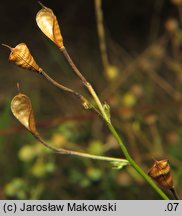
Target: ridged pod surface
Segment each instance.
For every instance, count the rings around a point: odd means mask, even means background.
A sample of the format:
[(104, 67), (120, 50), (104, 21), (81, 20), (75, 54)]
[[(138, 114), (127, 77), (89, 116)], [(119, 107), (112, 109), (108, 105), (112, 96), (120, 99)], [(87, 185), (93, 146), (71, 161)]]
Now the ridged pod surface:
[(32, 106), (31, 102), (28, 96), (24, 95), (26, 94), (19, 93), (12, 99), (11, 104), (11, 109), (13, 114), (22, 125), (28, 129), (31, 133), (36, 134), (37, 132), (35, 124), (35, 121)]
[(20, 43), (14, 48), (10, 48), (11, 50), (11, 52), (9, 56), (9, 60), (19, 66), (23, 68), (39, 72), (43, 71), (42, 70), (37, 64), (31, 54), (28, 48), (25, 43)]
[(63, 48), (64, 47), (63, 43), (63, 39), (61, 33), (58, 22), (56, 17), (51, 9), (44, 6), (43, 7), (37, 14), (36, 17), (36, 21), (38, 26), (45, 35), (56, 44), (59, 48)]
[(148, 173), (149, 176), (154, 180), (162, 187), (166, 189), (170, 189), (174, 187), (173, 183), (173, 179), (170, 172), (170, 166), (168, 160), (162, 160), (158, 161), (155, 161), (153, 165), (150, 169)]

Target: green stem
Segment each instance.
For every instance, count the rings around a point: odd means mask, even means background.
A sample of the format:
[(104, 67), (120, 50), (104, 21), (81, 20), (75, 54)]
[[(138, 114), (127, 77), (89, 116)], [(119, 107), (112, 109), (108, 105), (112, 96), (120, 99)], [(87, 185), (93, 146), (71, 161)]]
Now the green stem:
[(100, 111), (104, 120), (106, 123), (109, 129), (119, 144), (126, 158), (134, 169), (145, 179), (148, 183), (163, 199), (168, 200), (170, 199), (165, 195), (165, 194), (153, 181), (137, 164), (132, 158), (129, 153), (120, 137), (115, 129), (112, 124), (110, 120), (110, 118), (106, 112), (100, 100), (95, 91), (91, 85), (82, 74), (76, 66), (69, 55), (65, 47), (64, 46), (61, 50), (63, 54), (72, 68), (73, 70), (82, 81), (84, 85), (85, 85), (92, 96)]
[(86, 86), (88, 90), (91, 94), (100, 111), (102, 115), (102, 116), (106, 122), (110, 122), (110, 120), (107, 115), (104, 109), (102, 104), (99, 99), (95, 91), (91, 85), (91, 84), (87, 82), (87, 85)]
[(123, 165), (127, 165), (129, 164), (127, 160), (125, 159), (116, 158), (112, 157), (106, 156), (95, 155), (87, 153), (75, 151), (62, 148), (58, 148), (54, 147), (46, 142), (39, 134), (40, 133), (35, 133), (37, 134), (33, 134), (36, 139), (40, 142), (46, 147), (60, 154), (68, 155), (72, 155), (86, 158), (90, 158), (90, 159), (106, 161), (113, 162), (123, 163)]
[(101, 112), (103, 117), (106, 122), (109, 129), (113, 135), (120, 145), (121, 148), (126, 158), (134, 169), (148, 182), (151, 186), (163, 199), (168, 200), (170, 199), (165, 195), (165, 194), (153, 181), (137, 164), (132, 158), (129, 153), (120, 137), (115, 129), (112, 124), (103, 107), (103, 106), (100, 101), (96, 93), (90, 84), (88, 85), (86, 85), (89, 91), (93, 97), (98, 107)]
[(169, 200), (169, 199), (166, 195), (153, 181), (137, 164), (131, 157), (126, 148), (123, 142), (115, 129), (111, 123), (107, 123), (109, 129), (120, 145), (121, 148), (127, 160), (128, 160), (130, 164), (148, 183), (164, 200)]
[(166, 200), (170, 200), (169, 199), (165, 194), (153, 181), (137, 164), (132, 158), (129, 153), (120, 137), (115, 129), (112, 124), (110, 120), (105, 112), (105, 111), (96, 93), (92, 87), (91, 84), (88, 89), (93, 97), (100, 110), (107, 125), (109, 129), (119, 144), (126, 158), (134, 169), (142, 176), (161, 197)]

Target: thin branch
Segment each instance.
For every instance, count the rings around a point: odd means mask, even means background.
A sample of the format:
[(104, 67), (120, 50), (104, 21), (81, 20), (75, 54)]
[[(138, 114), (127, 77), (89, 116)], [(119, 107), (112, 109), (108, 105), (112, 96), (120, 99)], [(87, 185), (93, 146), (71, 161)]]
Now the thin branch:
[(176, 200), (180, 200), (180, 198), (175, 189), (176, 188), (174, 188), (170, 189), (170, 190)]
[(95, 0), (95, 9), (97, 25), (97, 31), (98, 35), (99, 45), (101, 56), (103, 66), (104, 70), (104, 74), (107, 79), (108, 74), (107, 76), (107, 71), (109, 64), (109, 62), (107, 52), (106, 44), (105, 33), (103, 21), (103, 17), (102, 4), (102, 0)]
[(11, 50), (14, 49), (8, 45), (3, 43), (2, 46), (3, 46)]
[(77, 156), (81, 157), (88, 158), (96, 160), (101, 160), (105, 161), (114, 162), (122, 163), (126, 165), (128, 164), (128, 161), (125, 159), (116, 158), (105, 156), (100, 156), (87, 153), (80, 152), (69, 150), (62, 148), (57, 148), (50, 145), (46, 142), (43, 139), (39, 134), (33, 134), (36, 139), (40, 142), (46, 147), (54, 151), (59, 154), (70, 155)]
[(138, 174), (142, 176), (148, 183), (163, 199), (167, 200), (169, 199), (166, 195), (153, 181), (140, 167), (132, 158), (129, 153), (126, 147), (115, 128), (113, 126), (110, 120), (110, 116), (108, 115), (95, 91), (92, 86), (85, 78), (81, 73), (73, 62), (71, 58), (68, 53), (67, 54), (66, 48), (61, 49), (61, 50), (69, 63), (73, 70), (78, 76), (82, 81), (84, 85), (85, 85), (92, 96), (100, 111), (102, 115), (103, 120), (105, 121), (108, 127), (108, 128), (117, 141), (121, 148), (126, 158), (134, 169), (138, 172)]
[(62, 90), (73, 94), (79, 98), (82, 99), (80, 98), (84, 97), (77, 92), (69, 88), (64, 86), (65, 85), (62, 85), (49, 76), (44, 70), (43, 72), (42, 70), (41, 75), (45, 78), (51, 83), (55, 86)]
[(87, 80), (86, 79), (78, 69), (76, 66), (68, 53), (66, 48), (64, 47), (60, 49), (63, 54), (71, 67), (73, 70), (82, 81), (85, 86), (87, 85)]
[(100, 111), (101, 115), (106, 122), (109, 123), (110, 121), (110, 120), (107, 115), (101, 102), (95, 91), (92, 86), (86, 79), (82, 74), (74, 63), (67, 51), (65, 47), (61, 48), (63, 49), (60, 49), (63, 54), (71, 67), (76, 74), (82, 81), (83, 83), (86, 87), (92, 96)]
[[(42, 70), (40, 74), (45, 78), (51, 83), (55, 86), (64, 91), (71, 93), (80, 99), (81, 103), (85, 109), (93, 109), (99, 116), (101, 115), (98, 109), (89, 101), (83, 96), (77, 92), (76, 91), (64, 86), (65, 85), (62, 85), (49, 76), (46, 72)], [(88, 86), (88, 83), (87, 84)]]

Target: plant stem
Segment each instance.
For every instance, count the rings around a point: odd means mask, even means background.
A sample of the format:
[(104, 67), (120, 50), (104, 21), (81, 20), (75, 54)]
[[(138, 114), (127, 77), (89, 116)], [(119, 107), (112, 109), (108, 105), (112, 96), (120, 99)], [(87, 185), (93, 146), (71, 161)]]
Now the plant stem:
[(163, 199), (167, 200), (169, 199), (165, 194), (153, 181), (137, 164), (132, 158), (129, 153), (122, 140), (113, 126), (102, 105), (96, 93), (92, 87), (91, 85), (87, 87), (89, 91), (93, 97), (97, 105), (103, 116), (103, 118), (105, 121), (109, 129), (119, 144), (126, 158), (130, 163), (133, 168), (148, 182), (151, 186)]
[(81, 98), (83, 97), (77, 92), (71, 89), (66, 87), (63, 85), (61, 85), (61, 84), (57, 82), (48, 75), (45, 71), (41, 71), (41, 73), (40, 74), (55, 86), (64, 91), (66, 91), (73, 94), (78, 97)]
[(76, 66), (72, 60), (65, 47), (61, 48), (63, 49), (60, 49), (73, 70), (82, 81), (84, 85), (85, 85), (92, 96), (100, 111), (102, 115), (102, 116), (106, 123), (109, 129), (119, 144), (126, 158), (134, 169), (142, 176), (145, 180), (163, 199), (168, 200), (170, 199), (165, 195), (165, 194), (153, 181), (140, 167), (132, 158), (129, 153), (120, 137), (115, 129), (112, 124), (110, 120), (110, 118), (107, 114), (100, 100), (95, 91), (91, 85), (82, 74)]
[(87, 85), (86, 86), (88, 90), (92, 96), (100, 111), (102, 115), (102, 116), (106, 122), (110, 122), (110, 119), (107, 115), (104, 109), (102, 104), (99, 99), (96, 93), (91, 84), (87, 82)]
[(82, 74), (76, 66), (70, 56), (65, 47), (62, 47), (64, 48), (60, 49), (63, 54), (71, 67), (78, 77), (82, 80), (83, 84), (87, 87), (88, 91), (90, 92), (102, 115), (105, 120), (105, 121), (109, 122), (110, 121), (104, 110), (103, 106), (98, 97), (95, 91), (91, 85)]
[(113, 135), (120, 145), (121, 148), (126, 158), (134, 169), (145, 179), (148, 184), (150, 184), (150, 185), (163, 199), (168, 200), (170, 199), (165, 195), (165, 194), (153, 181), (137, 164), (131, 157), (126, 148), (123, 142), (115, 129), (111, 123), (107, 123), (109, 129)]
[(116, 158), (112, 157), (104, 156), (95, 155), (87, 153), (79, 152), (66, 149), (62, 148), (57, 148), (52, 146), (43, 140), (43, 138), (37, 133), (38, 134), (33, 134), (36, 139), (40, 142), (46, 147), (60, 154), (69, 155), (73, 155), (86, 158), (90, 158), (90, 159), (106, 161), (113, 162), (117, 162), (122, 164), (123, 162), (123, 165), (127, 165), (130, 163), (125, 159)]
[[(85, 109), (90, 109), (92, 108), (99, 116), (100, 114), (100, 113), (98, 109), (90, 102), (82, 95), (75, 91), (69, 88), (64, 86), (65, 85), (62, 85), (50, 77), (46, 72), (42, 70), (40, 73), (44, 78), (45, 78), (51, 83), (55, 86), (64, 91), (71, 93), (80, 99), (82, 104)], [(86, 84), (90, 85), (89, 83)]]
[(97, 31), (98, 35), (99, 45), (101, 56), (103, 66), (104, 70), (104, 74), (107, 79), (108, 77), (107, 70), (109, 65), (109, 61), (107, 53), (106, 42), (104, 27), (103, 18), (102, 4), (102, 0), (95, 0), (95, 13), (96, 17)]
[(63, 47), (59, 49), (61, 50), (61, 51), (65, 57), (69, 64), (72, 68), (73, 70), (82, 81), (84, 85), (87, 85), (87, 80), (85, 78), (78, 69), (72, 60), (65, 47)]
[(170, 190), (176, 200), (180, 200), (180, 198), (175, 189), (176, 188), (171, 188)]

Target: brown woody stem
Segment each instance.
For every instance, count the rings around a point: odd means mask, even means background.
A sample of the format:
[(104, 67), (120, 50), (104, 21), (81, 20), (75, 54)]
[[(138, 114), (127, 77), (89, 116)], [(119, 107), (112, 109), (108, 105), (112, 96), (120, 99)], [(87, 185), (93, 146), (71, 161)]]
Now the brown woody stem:
[(62, 85), (50, 77), (45, 71), (41, 71), (41, 76), (42, 74), (44, 78), (45, 78), (51, 83), (55, 86), (62, 90), (73, 94), (81, 99), (83, 96), (81, 95), (77, 92), (69, 88), (64, 86), (65, 85)]
[(76, 66), (72, 60), (65, 47), (64, 47), (60, 49), (63, 54), (68, 62), (72, 68), (73, 70), (78, 76), (82, 81), (85, 86), (87, 86), (87, 80), (86, 79), (81, 73)]
[(68, 62), (73, 70), (76, 74), (82, 81), (84, 85), (85, 85), (95, 101), (95, 102), (97, 105), (101, 113), (103, 118), (107, 123), (111, 121), (108, 118), (108, 117), (105, 112), (103, 106), (98, 97), (95, 91), (92, 86), (86, 79), (82, 74), (74, 63), (67, 51), (65, 47), (64, 47), (60, 49)]

